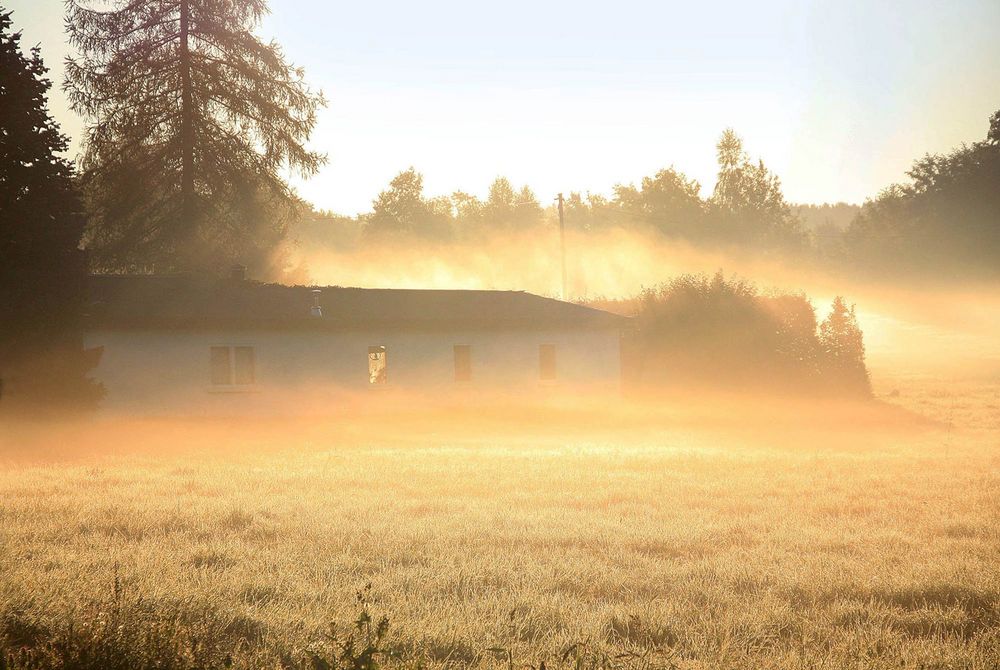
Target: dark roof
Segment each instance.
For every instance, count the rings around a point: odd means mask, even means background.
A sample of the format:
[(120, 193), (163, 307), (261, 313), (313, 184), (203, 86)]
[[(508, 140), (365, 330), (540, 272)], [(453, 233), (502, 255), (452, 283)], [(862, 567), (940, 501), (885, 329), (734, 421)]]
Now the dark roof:
[[(89, 278), (89, 299), (85, 315), (90, 328), (177, 328), (244, 327), (284, 329), (350, 329), (380, 327), (405, 327), (431, 329), (444, 327), (486, 328), (505, 327), (528, 328), (617, 328), (628, 319), (604, 311), (519, 291), (376, 289), (318, 286), (289, 286), (237, 280), (213, 280), (180, 275), (94, 275)], [(320, 289), (319, 301), (324, 316), (318, 318), (310, 315), (315, 289)]]

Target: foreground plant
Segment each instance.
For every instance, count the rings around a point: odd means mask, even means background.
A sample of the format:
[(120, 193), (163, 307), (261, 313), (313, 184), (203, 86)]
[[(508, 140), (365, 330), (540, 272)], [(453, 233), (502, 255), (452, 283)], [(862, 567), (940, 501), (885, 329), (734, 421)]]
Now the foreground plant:
[(376, 620), (371, 613), (371, 592), (372, 586), (369, 582), (364, 588), (356, 593), (356, 600), (360, 611), (351, 628), (344, 636), (339, 633), (335, 624), (331, 624), (328, 641), (332, 649), (326, 653), (313, 651), (308, 655), (313, 670), (377, 670), (390, 660), (400, 660), (401, 654), (387, 645), (386, 638), (389, 628), (389, 618), (383, 615)]

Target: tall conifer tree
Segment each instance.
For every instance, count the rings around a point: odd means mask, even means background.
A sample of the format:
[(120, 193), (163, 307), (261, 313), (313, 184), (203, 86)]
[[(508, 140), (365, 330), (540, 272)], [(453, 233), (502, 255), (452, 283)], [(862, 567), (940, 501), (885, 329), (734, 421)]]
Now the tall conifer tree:
[[(276, 42), (263, 43), (253, 32), (267, 10), (266, 0), (113, 0), (111, 8), (88, 6), (81, 0), (67, 0), (67, 27), (70, 42), (81, 54), (67, 60), (65, 87), (75, 110), (89, 119), (83, 158), (83, 181), (92, 222), (87, 238), (98, 265), (111, 270), (135, 264), (158, 269), (218, 267), (262, 253), (282, 237), (289, 214), (299, 203), (280, 173), (288, 167), (305, 175), (313, 174), (326, 158), (305, 148), (324, 98), (304, 84), (302, 70), (289, 65)], [(239, 213), (248, 192), (272, 209), (271, 230), (265, 230)]]
[(837, 295), (833, 302), (830, 313), (819, 326), (819, 338), (826, 368), (824, 373), (831, 386), (836, 390), (865, 395), (871, 395), (871, 383), (865, 360), (865, 350), (862, 332), (857, 320), (854, 306), (848, 307), (843, 298)]

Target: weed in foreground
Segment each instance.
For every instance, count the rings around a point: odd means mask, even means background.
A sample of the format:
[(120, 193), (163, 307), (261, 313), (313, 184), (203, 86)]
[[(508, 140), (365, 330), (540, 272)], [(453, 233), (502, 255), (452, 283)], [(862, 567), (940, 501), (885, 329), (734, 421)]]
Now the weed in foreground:
[(388, 662), (401, 659), (401, 653), (387, 645), (386, 638), (389, 628), (389, 618), (383, 615), (376, 620), (370, 611), (372, 586), (370, 582), (355, 594), (359, 613), (351, 628), (344, 636), (338, 632), (336, 624), (331, 624), (330, 631), (327, 636), (327, 649), (320, 651), (314, 650), (309, 652), (309, 661), (313, 670), (378, 670)]

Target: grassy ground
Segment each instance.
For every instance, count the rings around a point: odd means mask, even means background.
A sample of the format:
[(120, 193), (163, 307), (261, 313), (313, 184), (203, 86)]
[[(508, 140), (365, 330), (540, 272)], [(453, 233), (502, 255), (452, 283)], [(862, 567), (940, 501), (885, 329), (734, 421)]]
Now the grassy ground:
[[(0, 644), (10, 667), (318, 667), (334, 660), (360, 609), (391, 619), (383, 646), (398, 650), (407, 664), (518, 667), (601, 666), (708, 668), (997, 668), (1000, 660), (1000, 438), (996, 385), (942, 392), (932, 385), (896, 380), (881, 391), (934, 421), (891, 408), (840, 408), (823, 413), (793, 404), (748, 406), (733, 399), (684, 404), (676, 400), (600, 413), (569, 408), (526, 414), (498, 410), (473, 422), (468, 410), (457, 411), (447, 432), (443, 416), (362, 414), (350, 423), (334, 420), (297, 426), (146, 423), (67, 426), (41, 437), (28, 429), (6, 434), (0, 476)], [(354, 593), (369, 583), (371, 590), (360, 605)]]

